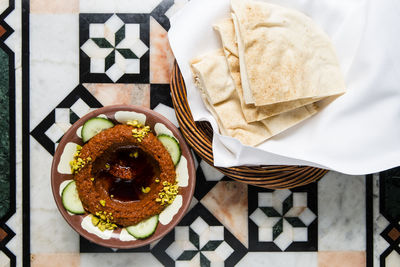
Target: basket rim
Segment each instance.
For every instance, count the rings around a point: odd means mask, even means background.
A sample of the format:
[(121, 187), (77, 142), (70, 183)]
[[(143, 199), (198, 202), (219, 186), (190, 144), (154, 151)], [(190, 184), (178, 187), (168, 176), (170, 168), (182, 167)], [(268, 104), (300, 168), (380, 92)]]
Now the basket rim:
[[(199, 129), (199, 125), (208, 127), (200, 124), (208, 124), (204, 122), (194, 122), (192, 114), (187, 99), (186, 86), (182, 74), (176, 61), (173, 66), (170, 84), (172, 101), (181, 132), (189, 145), (202, 159), (225, 175), (230, 177), (238, 181), (254, 185), (275, 189), (282, 189), (291, 188), (308, 184), (317, 180), (326, 174), (328, 170), (309, 166), (287, 165), (266, 165), (248, 166), (218, 167), (214, 165), (212, 147), (212, 137), (208, 136), (202, 129)], [(213, 130), (208, 125), (209, 131)]]

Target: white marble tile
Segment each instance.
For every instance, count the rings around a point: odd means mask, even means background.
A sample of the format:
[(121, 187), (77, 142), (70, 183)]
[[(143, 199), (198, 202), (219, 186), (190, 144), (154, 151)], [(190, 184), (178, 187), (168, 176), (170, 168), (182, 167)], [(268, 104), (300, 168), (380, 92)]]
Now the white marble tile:
[(90, 72), (93, 73), (104, 73), (105, 71), (105, 59), (101, 58), (91, 58), (90, 61)]
[(238, 262), (237, 267), (262, 267), (266, 266), (277, 267), (317, 267), (317, 252), (300, 252), (302, 253), (294, 252), (287, 252), (283, 253), (279, 252), (249, 252)]
[(165, 250), (166, 254), (174, 260), (175, 260), (181, 255), (183, 250), (182, 247), (181, 243), (186, 242), (184, 241), (175, 241)]
[(209, 226), (208, 225), (201, 217), (198, 217), (191, 225), (192, 230), (198, 234), (199, 236), (208, 229)]
[(187, 226), (178, 226), (176, 227), (175, 228), (175, 241), (166, 249), (166, 253), (173, 259), (176, 260), (184, 251), (191, 250), (197, 250), (197, 248), (190, 242), (189, 237), (189, 227)]
[(91, 253), (80, 253), (80, 266), (85, 267), (113, 266), (117, 267), (118, 266), (141, 267), (146, 266), (157, 267), (163, 265), (150, 253)]
[(139, 39), (137, 39), (132, 45), (130, 48), (135, 55), (139, 58), (140, 58), (150, 49)]
[(189, 240), (189, 227), (187, 226), (178, 226), (176, 227), (175, 228), (175, 241), (185, 241)]
[(136, 40), (140, 38), (140, 24), (136, 24), (130, 23), (129, 24), (125, 24), (125, 39)]
[(0, 13), (3, 13), (5, 10), (9, 5), (9, 0), (0, 0)]
[(50, 128), (46, 130), (45, 134), (55, 143), (62, 137), (64, 133), (62, 129), (56, 124), (53, 124)]
[(80, 117), (82, 117), (86, 115), (86, 114), (90, 112), (90, 106), (85, 102), (81, 99), (79, 98), (70, 108), (74, 113)]
[(81, 49), (85, 54), (91, 58), (104, 59), (110, 54), (113, 49), (111, 48), (100, 48), (93, 40), (89, 39), (81, 46)]
[(263, 192), (259, 192), (261, 193), (258, 193), (258, 206), (261, 207), (271, 207), (273, 204), (273, 197), (272, 193)]
[(201, 160), (200, 165), (200, 166), (207, 181), (218, 181), (224, 177), (224, 174), (219, 171), (215, 168), (211, 166), (203, 160)]
[(283, 190), (277, 190), (273, 192), (273, 206), (272, 206), (278, 213), (282, 214), (283, 212), (283, 202), (291, 193), (291, 191), (287, 189)]
[(293, 195), (293, 206), (296, 207), (307, 207), (307, 193), (303, 192), (294, 192)]
[(224, 240), (224, 227), (222, 226), (211, 226), (210, 229), (210, 240)]
[(60, 102), (79, 84), (79, 36), (76, 31), (79, 27), (79, 21), (78, 14), (59, 14), (55, 15), (47, 14), (30, 14), (30, 48), (31, 52), (30, 57), (30, 104), (30, 110), (31, 114), (30, 121), (31, 130), (46, 116)]
[(55, 110), (55, 122), (69, 122), (70, 120), (70, 110), (67, 108), (58, 108), (56, 109)]
[(138, 59), (125, 59), (125, 71), (123, 71), (127, 74), (139, 74), (140, 72), (140, 60)]
[(366, 207), (365, 206), (365, 176), (350, 176), (334, 172), (329, 172), (318, 184), (318, 220), (318, 228), (319, 238), (318, 245), (320, 251), (337, 250), (343, 251), (350, 250), (360, 251), (365, 250), (366, 239), (365, 226)]
[(139, 0), (116, 0), (112, 1), (108, 0), (80, 0), (80, 13), (114, 13), (112, 12), (120, 13), (149, 13), (163, 0), (145, 0), (147, 1)]
[(266, 216), (264, 212), (261, 209), (257, 208), (249, 217), (256, 225), (260, 227), (264, 222), (266, 218)]
[(298, 216), (306, 226), (308, 226), (318, 217), (308, 208), (307, 208)]
[(104, 38), (105, 36), (105, 25), (101, 23), (91, 23), (89, 26), (89, 37), (92, 38)]
[(272, 227), (260, 227), (258, 231), (258, 240), (262, 242), (272, 242), (273, 240), (273, 231)]
[(59, 122), (61, 123), (56, 123), (56, 124), (64, 133), (71, 127), (71, 123), (67, 122)]
[(105, 22), (104, 26), (113, 33), (116, 33), (124, 24), (124, 23), (118, 16), (114, 14)]
[[(179, 126), (174, 109), (161, 103), (157, 105), (153, 110), (161, 114), (167, 118), (169, 120), (177, 127), (179, 127)], [(194, 155), (193, 158), (195, 159)], [(197, 163), (197, 160), (196, 161)], [(196, 168), (197, 170), (197, 167)]]
[(79, 252), (79, 236), (66, 222), (57, 209), (52, 193), (50, 183), (50, 168), (52, 160), (51, 156), (34, 138), (30, 138), (31, 146), (31, 157), (30, 196), (31, 213), (30, 215), (31, 245), (31, 252), (36, 253)]
[(0, 251), (0, 267), (6, 267), (10, 266), (10, 261), (9, 257), (5, 254), (3, 253), (5, 252)]
[(293, 241), (296, 242), (304, 242), (308, 241), (308, 232), (307, 228), (303, 227), (293, 227), (292, 229), (293, 237)]
[(221, 259), (226, 260), (234, 251), (235, 250), (226, 243), (228, 242), (223, 241), (217, 248), (215, 251), (216, 253)]
[(386, 263), (386, 267), (396, 267), (400, 266), (400, 253), (399, 255), (396, 251), (392, 251), (386, 258), (385, 263)]
[(293, 241), (292, 226), (285, 220), (283, 220), (283, 229), (282, 233), (278, 235), (274, 241), (274, 242), (283, 252)]
[(107, 76), (114, 82), (115, 82), (124, 75), (124, 72), (119, 68), (117, 64), (113, 64), (106, 72)]

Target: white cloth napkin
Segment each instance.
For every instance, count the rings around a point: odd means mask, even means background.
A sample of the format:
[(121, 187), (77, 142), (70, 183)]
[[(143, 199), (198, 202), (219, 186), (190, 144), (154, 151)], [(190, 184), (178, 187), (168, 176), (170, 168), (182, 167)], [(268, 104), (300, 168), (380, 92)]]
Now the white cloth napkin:
[(274, 3), (298, 9), (311, 17), (320, 24), (333, 40), (347, 82), (347, 92), (314, 117), (263, 143), (255, 148), (243, 145), (238, 140), (218, 134), (218, 124), (203, 104), (199, 93), (194, 85), (189, 63), (192, 58), (214, 49), (221, 47), (219, 38), (211, 26), (220, 19), (230, 15), (230, 0), (192, 0), (172, 18), (169, 33), (170, 44), (182, 72), (188, 90), (188, 101), (195, 121), (205, 120), (210, 122), (214, 130), (213, 143), (214, 165), (222, 167), (242, 165), (278, 164), (287, 165), (306, 165), (330, 169), (349, 174), (364, 174), (377, 172), (400, 165), (400, 1), (393, 0), (264, 0)]

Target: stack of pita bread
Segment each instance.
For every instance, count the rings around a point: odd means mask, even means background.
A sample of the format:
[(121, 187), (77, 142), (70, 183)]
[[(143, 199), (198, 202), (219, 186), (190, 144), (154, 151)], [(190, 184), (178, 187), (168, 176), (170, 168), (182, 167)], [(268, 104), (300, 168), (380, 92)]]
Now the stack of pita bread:
[(222, 39), (222, 49), (203, 55), (192, 60), (191, 65), (196, 87), (200, 90), (204, 103), (217, 120), (221, 134), (236, 138), (246, 145), (255, 146), (316, 114), (321, 109), (345, 92), (345, 84), (336, 55), (335, 50), (327, 34), (307, 16), (295, 10), (269, 3), (250, 0), (231, 0), (232, 16), (216, 23), (214, 27)]

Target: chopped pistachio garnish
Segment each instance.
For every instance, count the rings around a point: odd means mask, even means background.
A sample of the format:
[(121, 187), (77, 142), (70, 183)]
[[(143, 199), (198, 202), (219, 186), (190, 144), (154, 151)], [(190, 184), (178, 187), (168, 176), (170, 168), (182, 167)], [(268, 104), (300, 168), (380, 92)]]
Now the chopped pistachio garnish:
[(106, 169), (109, 169), (110, 168), (110, 164), (106, 163), (105, 166)]
[(80, 157), (82, 147), (79, 145), (76, 146), (77, 151), (74, 153), (74, 157), (72, 161), (70, 161), (70, 165), (72, 174), (74, 174), (81, 170), (87, 163), (87, 162), (91, 161), (91, 158), (89, 157), (85, 159), (85, 160)]
[(100, 200), (99, 203), (103, 206), (105, 206), (106, 202), (105, 200)]
[(93, 176), (92, 178), (90, 178), (91, 181), (95, 181), (94, 180)]
[(91, 218), (92, 224), (95, 226), (97, 226), (100, 221), (101, 220), (97, 217), (92, 215)]
[(163, 184), (164, 186), (160, 191), (158, 195), (158, 198), (156, 198), (156, 202), (160, 203), (162, 205), (168, 205), (172, 203), (178, 193), (178, 185), (176, 181), (173, 184), (166, 181), (164, 181)]
[[(141, 142), (144, 137), (150, 132), (150, 127), (148, 126), (146, 126), (140, 123), (136, 120), (132, 120), (134, 121), (128, 121), (127, 124), (128, 125), (135, 127), (135, 128), (132, 129), (132, 136), (136, 138), (138, 142)], [(137, 157), (136, 155), (135, 158)]]
[(92, 214), (92, 218), (91, 220), (93, 225), (98, 227), (100, 231), (111, 230), (117, 228), (117, 225), (113, 223), (112, 222), (113, 216), (112, 218), (112, 213), (108, 213), (104, 211), (100, 211), (95, 213), (97, 214), (95, 215)]
[(149, 187), (145, 187), (147, 188), (142, 187), (142, 189), (141, 189), (143, 193), (147, 193), (152, 189)]
[(133, 126), (136, 127), (140, 127), (144, 126), (137, 121), (139, 120), (129, 120), (128, 122), (127, 120), (127, 125)]

